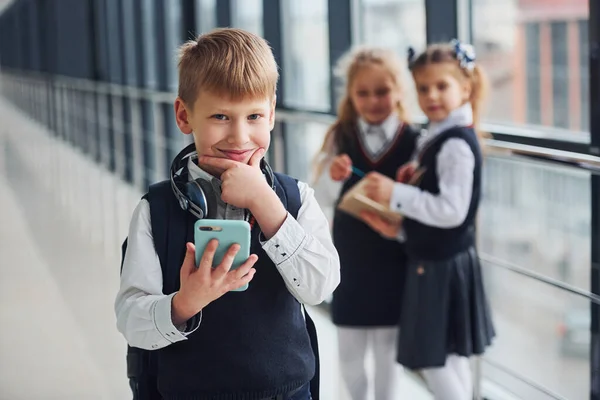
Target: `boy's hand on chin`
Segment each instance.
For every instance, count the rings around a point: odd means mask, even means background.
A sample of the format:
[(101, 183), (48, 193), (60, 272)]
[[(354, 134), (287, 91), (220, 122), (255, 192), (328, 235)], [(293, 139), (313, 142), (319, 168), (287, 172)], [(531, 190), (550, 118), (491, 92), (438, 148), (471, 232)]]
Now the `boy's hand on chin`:
[(276, 193), (269, 185), (260, 168), (260, 162), (265, 152), (261, 147), (252, 156), (247, 165), (230, 159), (203, 156), (199, 159), (199, 163), (224, 170), (221, 176), (221, 197), (223, 201), (236, 207), (250, 210), (261, 230), (264, 237), (268, 240), (276, 234), (286, 219), (288, 213)]
[(247, 164), (236, 161), (230, 159), (207, 156), (201, 156), (198, 163), (225, 171), (221, 175), (221, 197), (223, 201), (236, 207), (246, 209), (252, 209), (254, 203), (262, 197), (265, 193), (272, 192), (260, 168), (260, 163), (265, 153), (264, 148), (259, 148), (253, 154)]

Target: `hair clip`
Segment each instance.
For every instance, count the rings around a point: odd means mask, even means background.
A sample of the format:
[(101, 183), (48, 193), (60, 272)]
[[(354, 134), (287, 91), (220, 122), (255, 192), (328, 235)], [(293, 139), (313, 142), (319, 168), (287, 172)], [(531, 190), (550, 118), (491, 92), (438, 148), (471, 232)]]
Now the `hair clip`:
[(475, 51), (472, 45), (462, 43), (458, 40), (454, 39), (455, 40), (450, 41), (454, 48), (456, 55), (456, 57), (459, 62), (461, 67), (470, 71), (474, 70), (476, 57)]
[(407, 59), (409, 68), (411, 67), (415, 60), (415, 57), (416, 53), (413, 47), (411, 46), (409, 46), (407, 50)]

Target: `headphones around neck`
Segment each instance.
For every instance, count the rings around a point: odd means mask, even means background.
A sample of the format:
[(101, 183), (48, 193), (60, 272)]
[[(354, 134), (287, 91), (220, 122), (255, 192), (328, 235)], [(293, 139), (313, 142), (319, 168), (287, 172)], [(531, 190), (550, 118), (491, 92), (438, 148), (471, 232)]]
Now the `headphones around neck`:
[[(188, 211), (198, 219), (216, 218), (217, 206), (217, 195), (214, 190), (210, 181), (200, 178), (193, 180), (189, 180), (189, 172), (187, 166), (189, 159), (197, 156), (196, 148), (194, 142), (184, 148), (174, 159), (170, 168), (170, 181), (173, 192), (178, 201), (180, 206), (184, 211)], [(274, 173), (269, 165), (263, 158), (260, 165), (261, 170), (265, 176), (270, 187), (275, 189)]]

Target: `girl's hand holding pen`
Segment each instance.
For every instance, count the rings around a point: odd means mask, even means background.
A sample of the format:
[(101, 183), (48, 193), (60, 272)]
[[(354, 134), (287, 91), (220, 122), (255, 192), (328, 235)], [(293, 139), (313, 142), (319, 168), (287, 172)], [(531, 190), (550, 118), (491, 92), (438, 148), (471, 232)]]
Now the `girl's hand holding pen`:
[(330, 174), (331, 178), (335, 181), (342, 181), (348, 179), (352, 173), (352, 162), (350, 158), (347, 154), (341, 154), (334, 158), (330, 168)]
[(366, 175), (363, 171), (353, 166), (352, 167), (352, 172), (359, 177), (362, 178)]

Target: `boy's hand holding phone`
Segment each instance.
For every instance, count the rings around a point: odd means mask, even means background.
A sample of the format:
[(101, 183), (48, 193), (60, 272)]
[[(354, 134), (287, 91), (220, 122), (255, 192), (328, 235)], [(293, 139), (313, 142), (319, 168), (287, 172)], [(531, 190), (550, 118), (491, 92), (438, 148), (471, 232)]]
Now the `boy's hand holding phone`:
[(225, 202), (239, 208), (248, 209), (255, 218), (267, 240), (274, 236), (287, 217), (287, 212), (276, 193), (269, 185), (260, 168), (260, 163), (265, 153), (265, 149), (259, 148), (254, 153), (247, 164), (224, 158), (203, 156), (199, 160), (199, 164), (207, 165), (224, 170), (221, 176), (221, 198)]
[(213, 268), (213, 259), (218, 247), (218, 240), (211, 240), (205, 250), (198, 266), (195, 265), (195, 246), (191, 243), (186, 243), (186, 255), (180, 271), (180, 289), (172, 301), (172, 321), (176, 326), (184, 323), (199, 312), (205, 307), (228, 292), (244, 286), (251, 281), (256, 271), (253, 267), (259, 257), (253, 254), (237, 269), (230, 271), (235, 256), (240, 249), (240, 245), (232, 245), (228, 250), (222, 261), (217, 267)]

